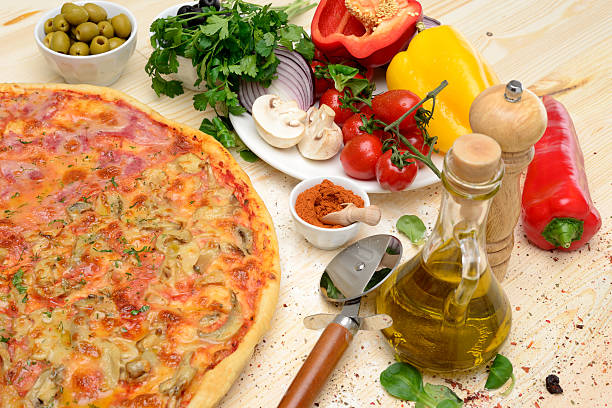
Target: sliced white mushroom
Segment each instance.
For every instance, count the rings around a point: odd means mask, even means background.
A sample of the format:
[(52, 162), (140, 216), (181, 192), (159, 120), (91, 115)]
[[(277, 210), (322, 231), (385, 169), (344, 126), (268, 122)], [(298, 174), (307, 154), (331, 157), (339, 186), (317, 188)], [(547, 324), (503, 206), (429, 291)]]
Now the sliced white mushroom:
[(60, 392), (60, 385), (63, 367), (52, 369), (47, 369), (40, 374), (37, 380), (27, 394), (25, 398), (34, 408), (40, 408), (52, 406), (58, 392)]
[(94, 211), (99, 214), (103, 216), (107, 216), (112, 215), (119, 218), (123, 211), (123, 201), (121, 197), (118, 193), (111, 191), (103, 192), (99, 194), (95, 201), (94, 206)]
[(193, 379), (198, 370), (190, 365), (190, 361), (193, 355), (193, 352), (189, 352), (184, 355), (178, 367), (173, 376), (160, 384), (159, 389), (160, 393), (170, 396), (176, 397), (186, 388)]
[(238, 247), (243, 253), (245, 255), (251, 254), (253, 243), (253, 231), (249, 228), (241, 225), (237, 225), (233, 230), (233, 235), (235, 236)]
[(300, 109), (296, 101), (283, 101), (278, 95), (262, 95), (253, 102), (252, 112), (256, 128), (259, 134), (266, 142), (275, 147), (282, 148), (288, 148), (294, 146), (303, 138), (305, 131), (304, 121), (307, 113)]
[(125, 364), (126, 371), (128, 375), (131, 379), (136, 379), (148, 373), (151, 369), (151, 365), (149, 361), (145, 359), (139, 358), (129, 362)]
[(203, 162), (199, 157), (192, 153), (190, 153), (180, 156), (176, 159), (175, 159), (174, 163), (179, 166), (181, 170), (187, 173), (191, 174), (195, 174), (201, 171)]
[(95, 341), (95, 345), (102, 351), (101, 360), (101, 366), (108, 389), (113, 389), (117, 386), (120, 374), (120, 367), (121, 350), (114, 344), (106, 340)]
[(308, 159), (317, 160), (325, 160), (334, 156), (341, 150), (343, 139), (341, 128), (334, 122), (335, 113), (329, 106), (322, 104), (319, 108), (311, 107), (307, 113), (305, 135), (302, 140), (298, 143), (298, 148), (301, 154)]
[[(233, 292), (231, 294), (231, 302), (232, 308), (224, 324), (217, 329), (211, 332), (198, 331), (198, 336), (203, 339), (210, 341), (223, 342), (231, 338), (239, 331), (243, 324), (242, 311), (240, 303)], [(203, 316), (200, 321), (200, 325), (203, 329), (214, 324), (221, 317), (221, 313), (212, 313)]]

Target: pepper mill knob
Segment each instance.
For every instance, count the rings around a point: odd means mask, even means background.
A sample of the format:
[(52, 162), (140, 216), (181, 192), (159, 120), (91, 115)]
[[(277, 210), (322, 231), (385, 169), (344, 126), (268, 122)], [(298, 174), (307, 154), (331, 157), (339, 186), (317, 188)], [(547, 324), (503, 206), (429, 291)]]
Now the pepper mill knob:
[(493, 200), (487, 222), (487, 249), (490, 266), (500, 282), (504, 279), (514, 242), (514, 229), (520, 215), (521, 192), (520, 187), (520, 174), (532, 160), (534, 152), (533, 145), (542, 137), (547, 125), (547, 114), (544, 106), (538, 97), (528, 89), (524, 89), (520, 81), (513, 80), (505, 85), (501, 84), (490, 87), (477, 96), (470, 108), (469, 118), (472, 131), (490, 136), (498, 142), (502, 150), (502, 158), (505, 164), (505, 173), (500, 190)]

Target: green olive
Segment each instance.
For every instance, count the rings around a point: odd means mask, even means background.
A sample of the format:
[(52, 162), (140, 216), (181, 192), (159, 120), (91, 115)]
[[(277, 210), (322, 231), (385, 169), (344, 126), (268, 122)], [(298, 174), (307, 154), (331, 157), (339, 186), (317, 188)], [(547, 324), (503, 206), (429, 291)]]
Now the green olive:
[(61, 8), (61, 12), (62, 14), (66, 12), (70, 9), (74, 7), (78, 7), (76, 4), (69, 2), (65, 3), (64, 3)]
[(110, 45), (109, 41), (106, 37), (99, 35), (95, 37), (94, 37), (90, 45), (90, 53), (93, 54), (98, 54), (106, 52), (110, 50)]
[(76, 27), (71, 27), (69, 33), (70, 38), (75, 39), (76, 39)]
[(106, 20), (107, 16), (107, 13), (105, 9), (95, 4), (91, 3), (86, 3), (83, 7), (85, 8), (89, 15), (89, 20), (95, 23), (97, 23), (101, 21)]
[(87, 22), (89, 18), (88, 14), (84, 7), (80, 6), (76, 6), (70, 8), (63, 14), (66, 21), (72, 25), (78, 25), (82, 23)]
[(62, 14), (59, 14), (53, 18), (53, 23), (52, 27), (53, 31), (59, 31), (66, 32), (69, 30), (70, 26)]
[(98, 26), (100, 34), (110, 39), (110, 38), (114, 37), (114, 29), (112, 25), (109, 21), (106, 20), (98, 22)]
[(45, 34), (48, 34), (53, 31), (53, 18), (52, 20), (51, 18), (47, 20), (44, 25), (44, 30)]
[(109, 39), (110, 49), (112, 50), (120, 46), (124, 43), (125, 43), (125, 40), (117, 37), (114, 37)]
[(86, 22), (77, 26), (75, 31), (76, 37), (78, 41), (89, 42), (93, 38), (99, 35), (99, 31), (98, 27), (95, 23), (91, 22)]
[(50, 39), (50, 48), (54, 51), (61, 53), (67, 53), (70, 47), (70, 40), (68, 36), (65, 32), (61, 31), (54, 31)]
[(48, 48), (50, 48), (50, 41), (53, 34), (53, 32), (49, 33), (48, 33), (43, 40), (44, 45)]
[(89, 47), (86, 43), (82, 42), (74, 42), (76, 43), (72, 44), (69, 51), (70, 55), (77, 56), (85, 56), (89, 55)]
[(114, 29), (116, 37), (126, 38), (130, 35), (132, 27), (130, 22), (128, 18), (125, 14), (122, 13), (116, 16), (111, 19), (111, 23)]

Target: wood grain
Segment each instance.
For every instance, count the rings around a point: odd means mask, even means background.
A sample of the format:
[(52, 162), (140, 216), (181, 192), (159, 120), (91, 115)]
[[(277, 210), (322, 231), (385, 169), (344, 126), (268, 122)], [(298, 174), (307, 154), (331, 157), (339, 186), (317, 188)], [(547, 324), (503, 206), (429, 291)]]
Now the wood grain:
[[(612, 194), (611, 176), (612, 172), (612, 121), (610, 97), (612, 86), (612, 8), (608, 0), (422, 0), (425, 13), (457, 27), (480, 51), (493, 66), (503, 83), (517, 78), (539, 95), (551, 92), (567, 107), (574, 120), (584, 154), (592, 197), (603, 217), (603, 227), (586, 248), (572, 253), (541, 251), (525, 241), (520, 221), (515, 231), (515, 247), (503, 286), (513, 306), (513, 329), (501, 352), (514, 362), (517, 385), (511, 395), (505, 398), (493, 393), (473, 394), (483, 388), (487, 372), (483, 370), (443, 378), (425, 375), (426, 381), (446, 384), (451, 379), (460, 397), (474, 396), (465, 407), (532, 407), (550, 408), (610, 406), (612, 391)], [(238, 159), (253, 181), (274, 219), (279, 240), (283, 275), (278, 307), (270, 330), (256, 350), (252, 361), (221, 404), (221, 408), (275, 407), (321, 333), (303, 328), (302, 319), (309, 314), (338, 311), (319, 297), (317, 281), (324, 267), (335, 253), (315, 249), (296, 233), (287, 207), (288, 195), (297, 180), (280, 173), (262, 162), (247, 163)], [(379, 332), (358, 332), (317, 401), (319, 407), (401, 407), (414, 406), (389, 397), (378, 382), (379, 373), (394, 361), (392, 352)], [(0, 19), (0, 80), (7, 82), (56, 82), (62, 80), (49, 70), (35, 46), (32, 34), (39, 12), (9, 25), (2, 25), (34, 10), (46, 10), (61, 3), (44, 0), (23, 0), (18, 2), (3, 1)], [(167, 117), (197, 128), (204, 115), (191, 107), (192, 92), (173, 99), (155, 97), (143, 68), (151, 51), (148, 41), (148, 26), (156, 14), (173, 4), (173, 0), (118, 0), (137, 16), (139, 24), (137, 49), (120, 80), (112, 86), (146, 103)], [(383, 210), (383, 220), (375, 227), (363, 227), (359, 237), (377, 233), (396, 233), (395, 219), (404, 214), (417, 214), (431, 230), (437, 215), (440, 193), (440, 184), (415, 191), (371, 196), (371, 202)], [(552, 396), (544, 388), (544, 378), (552, 372), (559, 375), (564, 394)], [(401, 235), (406, 259), (418, 250)], [(361, 307), (365, 314), (373, 309), (372, 298)], [(299, 23), (308, 24), (312, 12), (298, 19)]]

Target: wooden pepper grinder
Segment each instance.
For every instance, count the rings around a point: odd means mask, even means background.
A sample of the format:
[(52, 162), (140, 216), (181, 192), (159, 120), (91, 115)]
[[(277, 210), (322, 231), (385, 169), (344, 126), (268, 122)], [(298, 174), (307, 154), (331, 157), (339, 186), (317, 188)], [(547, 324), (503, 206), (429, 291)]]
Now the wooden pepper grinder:
[(537, 96), (532, 92), (523, 88), (521, 82), (513, 80), (506, 85), (501, 84), (490, 87), (479, 94), (472, 104), (469, 113), (469, 119), (472, 131), (490, 136), (498, 142), (502, 150), (502, 158), (505, 164), (505, 173), (500, 190), (493, 200), (488, 217), (487, 226), (487, 250), (489, 263), (495, 275), (500, 282), (504, 279), (514, 242), (514, 230), (520, 214), (521, 193), (520, 184), (520, 175), (532, 160), (534, 153), (533, 145), (542, 137), (547, 125), (547, 116), (545, 108)]

